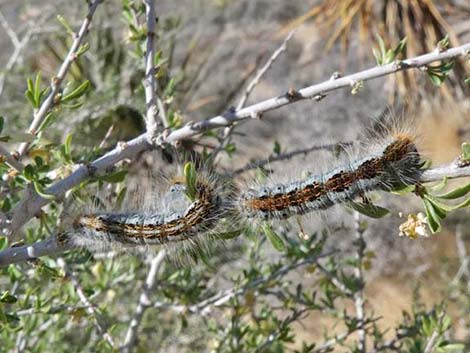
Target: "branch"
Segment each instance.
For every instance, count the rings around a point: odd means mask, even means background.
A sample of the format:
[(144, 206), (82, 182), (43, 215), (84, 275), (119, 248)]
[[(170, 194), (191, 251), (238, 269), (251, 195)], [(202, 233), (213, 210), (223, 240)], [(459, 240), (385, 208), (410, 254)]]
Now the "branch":
[(143, 317), (144, 312), (152, 305), (149, 296), (153, 288), (154, 288), (158, 272), (166, 255), (165, 250), (161, 250), (151, 261), (150, 267), (139, 301), (132, 319), (130, 322), (128, 330), (123, 344), (120, 348), (120, 351), (126, 353), (131, 352), (131, 349), (137, 340), (138, 328)]
[[(28, 133), (35, 135), (39, 127), (55, 104), (56, 97), (59, 92), (61, 83), (62, 83), (72, 64), (77, 58), (76, 52), (78, 51), (87, 33), (96, 9), (101, 2), (101, 0), (94, 0), (89, 6), (89, 10), (81, 26), (79, 31), (75, 36), (74, 40), (70, 49), (56, 76), (52, 78), (50, 87), (51, 89), (49, 94), (34, 115), (33, 120), (28, 130)], [(29, 146), (29, 142), (23, 142), (18, 149), (18, 159), (21, 159)]]
[(261, 168), (274, 162), (280, 161), (289, 160), (298, 155), (306, 155), (313, 151), (324, 150), (334, 151), (336, 149), (341, 146), (348, 146), (352, 145), (352, 142), (347, 142), (343, 143), (338, 143), (318, 145), (314, 145), (310, 147), (294, 150), (295, 151), (279, 154), (274, 154), (265, 159), (255, 161), (249, 163), (242, 167), (231, 172), (229, 176), (235, 176), (243, 173), (252, 169)]
[[(11, 28), (9, 24), (1, 11), (0, 12), (0, 22), (9, 36), (13, 45), (14, 45), (14, 50), (9, 59), (4, 69), (0, 72), (0, 97), (2, 94), (4, 89), (7, 73), (9, 73), (17, 62), (23, 49), (30, 40), (34, 31), (30, 27), (20, 40), (15, 32)], [(37, 25), (37, 23), (34, 24)]]
[[(291, 31), (284, 40), (280, 47), (275, 51), (273, 53), (264, 66), (260, 68), (257, 72), (255, 76), (251, 81), (246, 88), (244, 93), (237, 105), (236, 110), (242, 109), (245, 105), (250, 95), (254, 89), (259, 83), (261, 79), (267, 72), (272, 66), (277, 59), (287, 48), (287, 44), (293, 35), (295, 31)], [(214, 151), (211, 157), (214, 161), (219, 152), (224, 149), (226, 145), (230, 142), (230, 136), (231, 136), (236, 125), (230, 125), (224, 129), (223, 133), (220, 139), (220, 146), (216, 149)]]
[(7, 150), (1, 145), (0, 146), (0, 161), (1, 161), (3, 157), (4, 159), (8, 165), (9, 165), (15, 169), (19, 172), (23, 171), (23, 166), (21, 162), (20, 162)]
[[(361, 224), (361, 217), (358, 211), (354, 211), (354, 224), (355, 236), (356, 238), (354, 244), (356, 248), (356, 257), (357, 263), (354, 269), (354, 275), (361, 283), (361, 288), (354, 292), (353, 296), (355, 305), (356, 317), (359, 323), (363, 324), (365, 319), (365, 310), (364, 306), (365, 302), (364, 297), (364, 286), (363, 260), (366, 243), (364, 240), (364, 232), (365, 230)], [(358, 330), (358, 351), (362, 353), (366, 353), (366, 331), (363, 327)]]
[(114, 348), (114, 342), (112, 338), (102, 324), (100, 318), (101, 316), (96, 309), (95, 305), (90, 302), (85, 293), (80, 283), (73, 273), (69, 271), (66, 263), (64, 259), (58, 258), (58, 263), (64, 272), (66, 278), (68, 278), (72, 283), (78, 296), (86, 308), (87, 313), (95, 319), (95, 325), (99, 332), (112, 348)]
[(146, 124), (147, 136), (150, 143), (156, 138), (158, 127), (157, 117), (159, 112), (157, 105), (156, 85), (154, 58), (155, 60), (155, 49), (154, 42), (156, 34), (155, 31), (155, 25), (157, 20), (155, 10), (154, 0), (144, 0), (146, 11), (147, 35), (146, 41), (145, 64), (145, 77), (143, 83), (145, 92), (146, 112)]
[(456, 161), (449, 164), (443, 165), (433, 168), (431, 168), (425, 171), (424, 172), (419, 180), (423, 183), (438, 181), (441, 181), (444, 177), (451, 178), (457, 178), (466, 177), (470, 176), (470, 165), (461, 167), (457, 161)]
[[(180, 140), (187, 139), (209, 130), (248, 120), (259, 116), (263, 113), (304, 99), (319, 97), (328, 92), (353, 85), (358, 82), (369, 80), (412, 68), (419, 68), (436, 61), (448, 59), (466, 55), (470, 50), (470, 43), (440, 52), (436, 51), (396, 63), (379, 66), (340, 78), (333, 79), (286, 94), (263, 101), (234, 112), (230, 111), (215, 117), (195, 123), (190, 123), (185, 126), (170, 133), (166, 130), (156, 138), (161, 143), (175, 143)], [(68, 190), (81, 182), (93, 174), (103, 172), (125, 158), (133, 158), (140, 152), (151, 149), (152, 145), (148, 141), (146, 134), (143, 134), (125, 144), (126, 148), (119, 145), (113, 150), (102, 156), (87, 167), (82, 165), (68, 177), (55, 183), (44, 192), (48, 194), (60, 197)], [(15, 207), (11, 214), (11, 226), (5, 233), (10, 236), (18, 231), (22, 225), (39, 212), (41, 208), (51, 201), (41, 197), (35, 193), (25, 195), (21, 202)], [(452, 172), (456, 172), (455, 168)], [(466, 175), (470, 175), (468, 171)]]
[(266, 63), (257, 73), (253, 79), (248, 85), (244, 93), (237, 106), (237, 110), (238, 110), (244, 107), (250, 95), (254, 89), (259, 83), (261, 79), (271, 67), (276, 60), (287, 48), (287, 44), (293, 35), (295, 31), (291, 31), (284, 40), (280, 47), (273, 53)]
[(205, 314), (207, 309), (220, 306), (224, 304), (234, 297), (241, 295), (252, 289), (273, 281), (280, 277), (281, 277), (296, 269), (309, 264), (315, 263), (320, 259), (332, 255), (335, 251), (331, 251), (309, 257), (308, 258), (302, 259), (290, 264), (286, 264), (268, 276), (262, 276), (252, 281), (241, 287), (234, 287), (220, 292), (198, 303), (191, 305), (180, 305), (169, 303), (162, 303), (158, 302), (154, 304), (154, 307), (161, 308), (170, 309), (177, 312), (201, 313)]

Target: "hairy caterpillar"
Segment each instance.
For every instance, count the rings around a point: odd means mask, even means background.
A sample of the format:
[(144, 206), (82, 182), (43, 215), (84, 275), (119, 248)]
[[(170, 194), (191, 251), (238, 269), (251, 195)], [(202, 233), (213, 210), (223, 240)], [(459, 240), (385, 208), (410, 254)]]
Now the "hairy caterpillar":
[[(147, 210), (140, 209), (130, 212), (90, 212), (77, 216), (73, 221), (69, 230), (65, 232), (67, 238), (75, 244), (89, 248), (105, 250), (116, 245), (126, 248), (132, 247), (187, 243), (196, 244), (210, 234), (227, 231), (221, 227), (234, 226), (238, 229), (251, 220), (285, 219), (289, 217), (326, 209), (338, 204), (353, 202), (373, 190), (390, 191), (418, 183), (423, 163), (417, 148), (415, 135), (403, 126), (403, 122), (389, 119), (383, 123), (378, 123), (356, 153), (349, 149), (348, 154), (354, 154), (347, 164), (335, 167), (324, 173), (314, 175), (289, 183), (255, 188), (234, 190), (226, 185), (226, 181), (209, 173), (192, 171), (192, 181), (186, 177), (186, 184), (176, 184), (170, 190), (170, 194), (188, 196), (188, 190), (193, 189), (191, 202), (179, 202), (174, 198), (166, 198), (166, 205), (153, 200), (155, 205)], [(185, 245), (176, 245), (182, 249)]]
[[(289, 183), (250, 189), (239, 196), (238, 205), (240, 211), (246, 218), (273, 219), (285, 219), (295, 215), (302, 215), (314, 211), (327, 209), (335, 205), (353, 201), (367, 192), (375, 190), (391, 191), (404, 186), (415, 184), (419, 179), (421, 173), (422, 161), (417, 149), (415, 136), (401, 126), (390, 126), (379, 124), (363, 146), (362, 151), (367, 149), (367, 153), (352, 160), (347, 164), (333, 169), (322, 174), (315, 175)], [(391, 125), (390, 121), (385, 123)]]
[(201, 173), (194, 177), (194, 191), (193, 200), (189, 201), (187, 197), (187, 186), (180, 184), (173, 185), (163, 200), (163, 204), (157, 200), (151, 200), (155, 204), (147, 210), (138, 210), (130, 212), (91, 212), (82, 214), (75, 217), (70, 227), (62, 236), (76, 245), (83, 246), (91, 250), (105, 251), (109, 248), (128, 248), (138, 246), (164, 245), (189, 240), (193, 245), (198, 241), (197, 237), (205, 233), (212, 233), (216, 228), (218, 221), (226, 216), (227, 210), (226, 202), (228, 198), (225, 192), (220, 188), (220, 184), (214, 176)]

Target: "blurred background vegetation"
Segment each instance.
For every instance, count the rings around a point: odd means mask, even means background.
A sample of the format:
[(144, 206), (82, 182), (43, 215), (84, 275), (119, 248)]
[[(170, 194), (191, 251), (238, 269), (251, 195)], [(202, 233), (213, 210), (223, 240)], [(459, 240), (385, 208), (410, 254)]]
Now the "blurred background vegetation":
[[(399, 213), (415, 212), (420, 206), (416, 199), (387, 195), (379, 201), (393, 212), (383, 220), (355, 219), (350, 212), (341, 209), (306, 221), (304, 234), (294, 222), (276, 228), (282, 245), (274, 243), (255, 229), (214, 246), (207, 255), (190, 264), (180, 265), (168, 260), (162, 264), (132, 351), (139, 352), (464, 352), (470, 350), (470, 226), (468, 209), (450, 214), (440, 235), (414, 241), (398, 237)], [(297, 30), (287, 49), (260, 82), (247, 104), (283, 93), (291, 87), (301, 87), (328, 79), (336, 70), (345, 74), (376, 65), (372, 49), (394, 48), (407, 37), (400, 59), (432, 51), (446, 35), (451, 46), (470, 41), (470, 7), (465, 0), (335, 0), (331, 1), (277, 0), (157, 0), (157, 55), (159, 91), (171, 129), (224, 112), (238, 102), (248, 82), (292, 29)], [(144, 132), (145, 99), (143, 94), (145, 23), (141, 1), (105, 1), (99, 6), (87, 40), (89, 47), (73, 65), (65, 81), (63, 96), (89, 80), (81, 95), (54, 108), (25, 159), (35, 173), (13, 173), (5, 163), (1, 163), (0, 205), (3, 212), (11, 211), (33, 179), (43, 188), (69, 173), (75, 163), (88, 163), (115, 146)], [(0, 270), (0, 352), (117, 351), (124, 340), (143, 287), (155, 249), (146, 254), (95, 257), (84, 250), (65, 254), (66, 269), (57, 259), (46, 258)], [(457, 59), (444, 84), (437, 85), (425, 74), (413, 70), (366, 83), (354, 96), (348, 90), (335, 92), (319, 102), (301, 102), (269, 113), (267, 118), (238, 127), (216, 162), (216, 171), (229, 172), (253, 160), (302, 147), (355, 140), (370, 118), (381, 114), (390, 103), (417, 117), (424, 152), (436, 164), (451, 161), (460, 153), (460, 145), (470, 137), (469, 64)], [(68, 28), (77, 29), (87, 11), (87, 2), (47, 1), (0, 2), (2, 25), (0, 32), (0, 113), (4, 118), (2, 135), (10, 138), (0, 142), (11, 151), (24, 139), (34, 109), (25, 97), (28, 77), (46, 89), (73, 41)], [(219, 144), (218, 134), (213, 132), (173, 150), (148, 152), (118, 165), (108, 176), (93, 178), (73, 189), (62, 202), (54, 201), (23, 228), (26, 244), (51, 236), (67, 210), (88, 201), (96, 190), (111, 204), (123, 194), (138, 194), (155, 182), (166, 192), (164, 182), (147, 178), (150, 173), (170, 178), (188, 156), (209, 156)], [(287, 169), (282, 163), (236, 177), (243, 186), (256, 175), (285, 174), (285, 169), (304, 171), (337, 157), (329, 150), (291, 160)], [(71, 277), (76, 278), (89, 301), (95, 305), (95, 315), (89, 314)], [(365, 315), (358, 321), (357, 296), (365, 297)], [(114, 340), (114, 348), (103, 334), (103, 327)], [(237, 294), (219, 302), (231, 290)], [(361, 334), (366, 336), (366, 347), (361, 346)], [(20, 48), (8, 30), (15, 31)], [(0, 236), (0, 249), (8, 245)]]

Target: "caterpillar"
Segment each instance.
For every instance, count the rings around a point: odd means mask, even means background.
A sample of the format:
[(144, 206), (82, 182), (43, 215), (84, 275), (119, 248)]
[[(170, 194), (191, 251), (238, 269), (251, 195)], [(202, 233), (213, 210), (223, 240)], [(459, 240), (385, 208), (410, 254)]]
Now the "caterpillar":
[(310, 176), (302, 180), (298, 180), (285, 184), (276, 184), (272, 186), (262, 186), (258, 189), (252, 188), (241, 194), (238, 201), (238, 208), (245, 217), (253, 219), (285, 219), (295, 215), (300, 215), (319, 210), (324, 210), (338, 204), (350, 202), (370, 191), (376, 190), (391, 191), (418, 182), (423, 164), (416, 146), (416, 137), (404, 128), (399, 126), (392, 127), (380, 124), (369, 135), (365, 145), (363, 144), (362, 152), (368, 149), (367, 154), (352, 160), (346, 165), (336, 167), (325, 173)]
[[(217, 222), (226, 216), (227, 210), (227, 196), (214, 176), (201, 173), (195, 177), (193, 201), (182, 202), (181, 198), (187, 198), (187, 186), (178, 183), (172, 186), (161, 204), (158, 200), (153, 200), (154, 205), (148, 210), (141, 210), (130, 212), (90, 212), (76, 216), (72, 222), (70, 228), (62, 234), (62, 238), (76, 245), (82, 246), (94, 251), (106, 250), (110, 247), (117, 248), (125, 248), (143, 246), (164, 245), (188, 240), (195, 245), (199, 235), (211, 232), (216, 229)], [(169, 203), (180, 203), (179, 208)], [(167, 208), (166, 212), (161, 211)]]
[(227, 181), (210, 173), (198, 172), (193, 171), (193, 181), (174, 185), (168, 193), (188, 196), (188, 190), (193, 189), (191, 202), (182, 203), (176, 208), (177, 200), (171, 198), (166, 200), (168, 207), (154, 200), (157, 206), (147, 210), (139, 210), (132, 212), (88, 212), (74, 218), (70, 228), (64, 233), (67, 239), (75, 244), (92, 249), (105, 249), (116, 244), (127, 247), (151, 246), (187, 242), (195, 245), (198, 240), (222, 230), (221, 225), (240, 227), (250, 221), (284, 219), (326, 209), (336, 205), (352, 202), (373, 190), (391, 191), (417, 183), (421, 174), (423, 162), (417, 147), (416, 138), (411, 130), (405, 128), (401, 121), (387, 120), (378, 124), (370, 131), (358, 152), (348, 151), (352, 156), (347, 164), (335, 167), (324, 173), (312, 175), (286, 184), (264, 185), (246, 190), (242, 186), (235, 189), (227, 186)]

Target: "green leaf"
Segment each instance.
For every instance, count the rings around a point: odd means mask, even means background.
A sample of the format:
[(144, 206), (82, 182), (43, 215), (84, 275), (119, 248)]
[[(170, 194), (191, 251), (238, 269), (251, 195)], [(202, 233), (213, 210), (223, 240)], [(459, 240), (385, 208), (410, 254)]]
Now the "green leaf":
[[(462, 159), (465, 161), (470, 161), (470, 143), (468, 142), (464, 142), (461, 147), (462, 151)], [(1, 128), (0, 130), (1, 132)]]
[(444, 76), (433, 73), (428, 73), (428, 77), (430, 78), (432, 83), (436, 86), (441, 86), (441, 84), (445, 81), (445, 77)]
[(32, 91), (27, 90), (25, 93), (25, 96), (29, 102), (30, 102), (34, 109), (35, 107), (36, 109), (36, 105)]
[(34, 92), (33, 83), (32, 79), (30, 78), (28, 78), (27, 81), (27, 91), (30, 91), (32, 93)]
[(447, 212), (449, 212), (445, 209), (446, 208), (441, 206), (444, 204), (440, 204), (430, 195), (425, 195), (424, 198), (431, 204), (436, 216), (438, 217), (439, 221), (443, 219), (447, 216)]
[(456, 199), (464, 196), (470, 192), (470, 183), (468, 184), (457, 188), (447, 193), (440, 195), (433, 195), (434, 197), (442, 199)]
[(24, 176), (28, 181), (32, 181), (35, 177), (35, 172), (34, 168), (31, 164), (27, 164), (29, 165), (26, 165), (23, 171)]
[(273, 231), (270, 225), (266, 223), (264, 223), (262, 227), (264, 233), (270, 241), (274, 248), (279, 251), (284, 251), (285, 249), (285, 245), (283, 241), (279, 235)]
[(400, 188), (392, 190), (391, 193), (402, 196), (403, 195), (405, 195), (415, 191), (415, 185), (408, 185), (402, 184), (404, 185)]
[(82, 96), (82, 95), (86, 93), (86, 92), (90, 86), (90, 81), (86, 80), (72, 91), (66, 94), (61, 98), (61, 102), (63, 103)]
[(8, 241), (7, 237), (1, 236), (0, 237), (0, 250), (2, 250), (6, 249), (8, 245)]
[(464, 352), (465, 345), (464, 344), (452, 343), (451, 344), (447, 344), (443, 346), (441, 346), (437, 348), (437, 352), (448, 353), (453, 353), (451, 352), (460, 353)]
[(448, 178), (446, 177), (444, 177), (439, 183), (433, 186), (429, 187), (429, 189), (435, 192), (439, 192), (441, 191), (447, 186), (448, 182)]
[(184, 173), (186, 184), (186, 194), (191, 201), (194, 201), (196, 197), (197, 191), (197, 176), (194, 164), (191, 162), (189, 162), (185, 164), (184, 169)]
[(224, 149), (229, 156), (231, 156), (236, 150), (236, 145), (233, 143), (228, 143), (225, 147)]
[(440, 217), (437, 216), (432, 203), (430, 203), (428, 199), (423, 199), (423, 202), (427, 219), (428, 225), (430, 229), (433, 234), (439, 232), (441, 229), (440, 221)]
[(34, 92), (34, 99), (36, 103), (37, 106), (35, 107), (39, 108), (41, 99), (41, 91), (40, 87), (41, 79), (41, 75), (40, 71), (39, 71), (36, 76), (35, 81)]
[(64, 144), (64, 156), (67, 162), (72, 162), (71, 153), (71, 148), (72, 134), (70, 133), (66, 136)]
[(393, 51), (393, 57), (392, 61), (401, 53), (403, 52), (406, 46), (407, 41), (407, 37), (404, 37), (398, 44)]
[(4, 198), (1, 202), (1, 208), (2, 212), (9, 212), (11, 209), (11, 201), (9, 197), (4, 197)]
[(382, 218), (391, 212), (388, 209), (369, 203), (368, 204), (356, 202), (351, 202), (347, 204), (348, 206), (362, 214), (372, 218)]
[(82, 55), (88, 51), (90, 47), (90, 45), (87, 41), (87, 43), (82, 44), (79, 48), (76, 53), (77, 57), (81, 56)]
[(448, 48), (450, 43), (449, 36), (447, 33), (446, 36), (437, 43), (437, 48), (441, 51), (446, 50)]
[(0, 133), (1, 133), (4, 127), (4, 117), (2, 116), (0, 116)]
[(45, 191), (43, 186), (37, 181), (33, 181), (33, 185), (35, 190), (39, 196), (43, 197), (44, 199), (53, 200), (57, 197), (56, 196), (51, 194), (47, 194)]
[(4, 291), (0, 296), (0, 302), (3, 303), (11, 304), (16, 302), (17, 300), (18, 299), (14, 296), (9, 294), (9, 291)]
[(46, 129), (54, 123), (57, 117), (53, 112), (49, 112), (42, 123), (39, 127), (37, 131), (38, 133), (41, 132)]
[(441, 209), (447, 212), (449, 212), (466, 207), (470, 204), (470, 198), (466, 200), (461, 203), (454, 206), (445, 204), (436, 199), (437, 198), (431, 195), (426, 195), (425, 198), (426, 198), (436, 206)]
[(281, 152), (281, 147), (280, 143), (276, 140), (274, 143), (273, 152), (277, 155), (279, 155)]
[(56, 17), (57, 19), (62, 25), (66, 30), (69, 35), (73, 35), (74, 33), (73, 29), (71, 27), (65, 18), (61, 15), (57, 15)]

